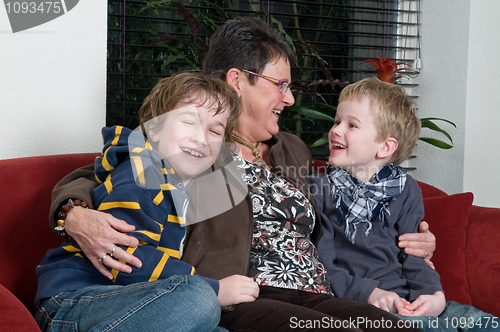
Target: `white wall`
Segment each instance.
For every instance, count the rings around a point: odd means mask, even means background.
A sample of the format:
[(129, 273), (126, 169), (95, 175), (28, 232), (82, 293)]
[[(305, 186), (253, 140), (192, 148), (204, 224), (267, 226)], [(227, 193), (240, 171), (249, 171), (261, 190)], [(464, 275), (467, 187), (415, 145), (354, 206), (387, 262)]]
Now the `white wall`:
[(473, 192), (475, 196), (475, 204), (500, 208), (500, 70), (498, 59), (500, 52), (500, 3), (496, 0), (473, 0), (471, 4), (468, 73), (468, 96), (467, 101), (465, 154), (464, 171), (464, 190)]
[(100, 151), (102, 144), (100, 130), (105, 124), (106, 72), (107, 1), (80, 1), (73, 9), (52, 21), (31, 29), (16, 33), (12, 33), (5, 6), (0, 4), (0, 159), (41, 155)]
[(450, 194), (472, 190), (475, 196), (474, 204), (486, 206), (500, 207), (500, 198), (497, 194), (500, 189), (500, 149), (497, 144), (500, 140), (500, 134), (497, 128), (500, 123), (500, 72), (497, 59), (500, 49), (498, 34), (500, 33), (499, 8), (497, 0), (439, 0), (427, 1), (423, 0), (422, 5), (421, 36), (422, 58), (422, 73), (419, 78), (418, 93), (421, 97), (417, 100), (421, 117), (432, 116), (441, 117), (452, 121), (457, 125), (457, 129), (447, 125), (442, 125), (454, 138), (454, 147), (450, 150), (440, 150), (420, 142), (415, 151), (418, 157), (411, 163), (418, 168), (411, 174), (419, 180), (432, 184)]

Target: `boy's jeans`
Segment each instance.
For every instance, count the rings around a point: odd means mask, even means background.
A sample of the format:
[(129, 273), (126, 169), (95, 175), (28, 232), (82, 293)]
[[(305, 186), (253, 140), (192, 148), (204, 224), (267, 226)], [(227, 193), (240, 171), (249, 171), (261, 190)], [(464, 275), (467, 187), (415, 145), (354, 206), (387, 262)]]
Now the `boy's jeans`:
[(171, 331), (227, 331), (217, 326), (220, 319), (220, 305), (214, 291), (207, 283), (196, 276), (174, 276), (167, 279), (124, 286), (115, 285), (111, 286), (94, 286), (75, 291), (64, 292), (43, 301), (38, 304), (35, 318), (42, 331)]

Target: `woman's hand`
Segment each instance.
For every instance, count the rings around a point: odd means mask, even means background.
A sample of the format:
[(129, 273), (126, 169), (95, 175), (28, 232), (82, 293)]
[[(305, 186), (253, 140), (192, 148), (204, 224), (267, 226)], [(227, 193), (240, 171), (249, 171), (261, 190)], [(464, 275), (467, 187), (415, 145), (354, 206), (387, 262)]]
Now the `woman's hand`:
[(252, 302), (258, 297), (259, 293), (259, 288), (257, 283), (251, 278), (241, 275), (235, 275), (219, 280), (219, 290), (218, 297), (221, 307), (237, 304), (245, 302)]
[(407, 314), (412, 313), (405, 309), (405, 305), (411, 305), (408, 301), (399, 297), (396, 293), (388, 291), (383, 290), (378, 288), (375, 288), (372, 293), (368, 299), (367, 303), (375, 306), (385, 311), (390, 312), (399, 313), (403, 312)]
[(139, 241), (134, 237), (123, 234), (121, 232), (130, 233), (136, 228), (109, 214), (90, 209), (86, 209), (79, 207), (74, 207), (67, 215), (65, 221), (65, 231), (69, 235), (76, 241), (95, 267), (107, 278), (112, 279), (113, 275), (106, 267), (123, 272), (130, 273), (132, 270), (131, 266), (126, 265), (122, 262), (128, 263), (138, 268), (142, 267), (142, 262), (138, 258), (115, 246), (120, 245), (128, 247), (138, 247)]
[(431, 268), (435, 269), (434, 264), (430, 261), (436, 248), (436, 239), (434, 235), (429, 230), (429, 226), (427, 222), (421, 221), (419, 225), (419, 233), (404, 234), (399, 237), (399, 242), (398, 246), (404, 249), (407, 254), (416, 256), (424, 258), (427, 263)]
[(410, 314), (403, 312), (397, 312), (400, 314), (410, 316), (437, 316), (441, 314), (444, 309), (446, 305), (446, 300), (443, 292), (439, 291), (431, 295), (421, 295), (414, 301), (411, 304), (405, 305), (405, 308)]

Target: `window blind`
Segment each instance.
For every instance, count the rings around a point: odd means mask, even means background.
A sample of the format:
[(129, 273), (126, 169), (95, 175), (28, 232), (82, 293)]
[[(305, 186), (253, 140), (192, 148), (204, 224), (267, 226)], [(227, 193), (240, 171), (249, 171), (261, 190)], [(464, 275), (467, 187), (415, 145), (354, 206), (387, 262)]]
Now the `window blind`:
[[(244, 17), (255, 13), (277, 28), (276, 21), (280, 22), (284, 31), (293, 39), (297, 52), (297, 65), (292, 68), (292, 78), (296, 87), (309, 85), (309, 91), (294, 89), (296, 105), (311, 106), (331, 114), (335, 111), (330, 108), (315, 104), (319, 102), (335, 106), (342, 86), (374, 74), (372, 67), (362, 61), (378, 57), (386, 57), (413, 65), (415, 60), (420, 58), (419, 35), (420, 0), (331, 0), (297, 1), (284, 0), (264, 1), (241, 0), (225, 1), (215, 0), (211, 2), (193, 0), (189, 1), (169, 2), (161, 6), (153, 6), (152, 2), (124, 0), (108, 0), (107, 118), (107, 125), (119, 124), (132, 128), (137, 127), (138, 111), (144, 99), (158, 80), (179, 71), (200, 67), (209, 37), (226, 18)], [(291, 111), (282, 113), (280, 124), (282, 130), (294, 132), (309, 144), (329, 129), (332, 123), (306, 118)], [(198, 23), (195, 36), (186, 15), (191, 15)], [(411, 80), (405, 80), (400, 83), (410, 88), (416, 84)], [(412, 77), (418, 76), (418, 66), (407, 73)], [(313, 149), (313, 155), (320, 156), (324, 151)], [(341, 83), (332, 86), (327, 80)]]

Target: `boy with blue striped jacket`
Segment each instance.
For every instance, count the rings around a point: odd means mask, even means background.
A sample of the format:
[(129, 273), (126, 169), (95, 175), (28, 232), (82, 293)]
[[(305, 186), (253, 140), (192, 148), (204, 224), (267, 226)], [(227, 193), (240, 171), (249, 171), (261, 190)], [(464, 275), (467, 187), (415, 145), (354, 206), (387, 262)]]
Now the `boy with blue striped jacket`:
[(37, 321), (44, 332), (62, 326), (76, 326), (80, 330), (96, 329), (100, 331), (113, 325), (125, 330), (168, 331), (215, 331), (220, 317), (220, 307), (253, 300), (258, 294), (258, 287), (251, 279), (244, 276), (231, 276), (219, 281), (198, 276), (194, 268), (181, 260), (190, 200), (187, 190), (193, 183), (193, 179), (214, 167), (224, 142), (228, 141), (240, 111), (239, 99), (234, 90), (222, 81), (200, 72), (188, 72), (161, 80), (145, 100), (140, 110), (140, 130), (133, 131), (127, 128), (116, 126), (102, 130), (104, 144), (103, 153), (95, 161), (95, 175), (100, 184), (92, 194), (94, 205), (101, 211), (106, 211), (136, 227), (130, 234), (139, 240), (139, 247), (115, 247), (108, 253), (103, 253), (99, 260), (106, 266), (106, 257), (124, 249), (144, 262), (141, 268), (132, 267), (132, 273), (120, 272), (109, 267), (114, 278), (109, 280), (96, 270), (75, 241), (64, 243), (58, 248), (48, 251), (37, 270), (39, 287), (36, 298), (37, 306)]

